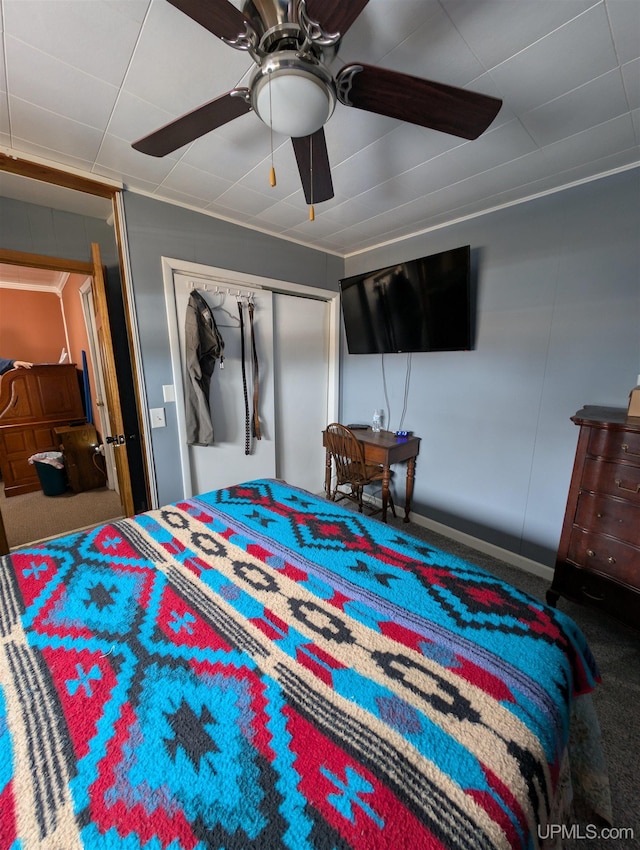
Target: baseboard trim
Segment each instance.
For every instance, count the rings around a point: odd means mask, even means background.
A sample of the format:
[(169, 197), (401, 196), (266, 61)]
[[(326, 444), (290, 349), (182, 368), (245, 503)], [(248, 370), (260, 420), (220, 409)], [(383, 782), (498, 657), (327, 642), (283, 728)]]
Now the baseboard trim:
[[(488, 542), (412, 511), (410, 517), (411, 521), (434, 532), (489, 555), (510, 565), (541, 578), (550, 582), (553, 578), (554, 570), (550, 567)], [(380, 497), (372, 494), (366, 494), (379, 508), (382, 502)], [(322, 493), (315, 494), (320, 498), (324, 498), (326, 494)], [(402, 509), (398, 509), (398, 516), (402, 514)]]
[(459, 531), (434, 520), (412, 512), (411, 521), (423, 527), (503, 561), (510, 565), (549, 581), (552, 580), (554, 572), (552, 568), (464, 532)]

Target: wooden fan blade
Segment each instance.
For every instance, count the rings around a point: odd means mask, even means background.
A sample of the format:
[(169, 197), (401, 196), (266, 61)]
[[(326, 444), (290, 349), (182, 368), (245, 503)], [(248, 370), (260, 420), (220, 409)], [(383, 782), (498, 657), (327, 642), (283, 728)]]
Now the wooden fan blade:
[(468, 139), (475, 139), (485, 131), (495, 118), (502, 104), (501, 100), (471, 91), (364, 64), (351, 64), (344, 67), (336, 77), (338, 97), (343, 104)]
[(247, 26), (251, 31), (253, 28), (247, 17), (227, 0), (167, 0), (173, 5), (213, 34), (220, 38), (232, 41), (247, 32)]
[(323, 31), (329, 34), (339, 33), (343, 36), (348, 30), (366, 6), (369, 0), (329, 0), (306, 0), (306, 6), (308, 17), (313, 21), (320, 25)]
[(291, 138), (298, 166), (305, 198), (308, 204), (315, 204), (331, 199), (334, 195), (329, 161), (324, 130), (322, 127), (309, 137)]
[[(133, 143), (132, 147), (137, 151), (157, 157), (161, 157), (250, 111), (251, 107), (244, 95), (250, 90), (242, 88), (233, 90), (215, 99), (169, 123), (147, 136)], [(234, 92), (241, 93), (236, 96)]]

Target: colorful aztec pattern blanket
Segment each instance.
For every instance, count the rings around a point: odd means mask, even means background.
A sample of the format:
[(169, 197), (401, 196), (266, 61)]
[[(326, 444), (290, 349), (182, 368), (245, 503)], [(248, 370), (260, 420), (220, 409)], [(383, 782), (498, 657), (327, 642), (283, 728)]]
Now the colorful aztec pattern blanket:
[(2, 560), (0, 579), (0, 850), (196, 849), (393, 850), (534, 848), (549, 816), (567, 737), (572, 700), (593, 688), (598, 674), (583, 636), (570, 619), (474, 566), (386, 525), (279, 482), (264, 479), (213, 492), (132, 518), (20, 550)]

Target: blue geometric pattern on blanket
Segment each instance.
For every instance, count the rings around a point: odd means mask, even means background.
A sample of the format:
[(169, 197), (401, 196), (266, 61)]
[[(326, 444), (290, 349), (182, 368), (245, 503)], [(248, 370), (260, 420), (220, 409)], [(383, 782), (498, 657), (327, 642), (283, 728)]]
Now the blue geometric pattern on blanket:
[[(12, 635), (1, 647), (17, 671), (7, 712), (23, 744), (28, 738), (43, 765), (32, 776), (35, 817), (44, 849), (62, 811), (87, 850), (385, 850), (406, 847), (491, 850), (506, 845), (531, 850), (537, 817), (546, 818), (566, 736), (570, 690), (588, 689), (597, 674), (583, 637), (559, 614), (481, 570), (380, 523), (274, 481), (264, 479), (202, 496), (82, 534), (55, 540), (11, 556), (12, 574), (0, 575), (0, 627)], [(13, 776), (0, 766), (0, 803), (11, 807), (11, 850), (22, 845)], [(13, 744), (3, 733), (5, 706), (0, 688), (0, 753), (10, 761)], [(26, 737), (21, 708), (32, 723)]]
[[(50, 579), (24, 618), (32, 626), (31, 643), (44, 652), (63, 646), (74, 651), (62, 695), (69, 705), (78, 700), (85, 707), (100, 700), (100, 709), (93, 705), (96, 733), (91, 750), (76, 762), (77, 775), (70, 782), (78, 805), (89, 812), (102, 829), (88, 823), (83, 833), (87, 848), (109, 847), (110, 825), (140, 809), (147, 816), (184, 821), (194, 833), (204, 836), (214, 827), (218, 836), (244, 836), (247, 842), (268, 836), (269, 846), (279, 846), (290, 823), (276, 811), (284, 799), (278, 788), (295, 789), (300, 780), (287, 749), (291, 737), (279, 712), (284, 705), (282, 698), (273, 699), (274, 685), (264, 682), (246, 655), (225, 644), (219, 635), (194, 631), (196, 618), (169, 586), (166, 577), (130, 550), (128, 543), (111, 532), (107, 535), (99, 529), (93, 538), (71, 536), (53, 544), (52, 557), (61, 548), (77, 554), (76, 565)], [(298, 793), (297, 828), (310, 833), (314, 824), (303, 815), (305, 801)], [(109, 549), (110, 570), (103, 566), (101, 549)], [(108, 665), (119, 672), (111, 690)], [(96, 782), (100, 776), (100, 792), (96, 795)], [(269, 688), (273, 698), (264, 697)]]

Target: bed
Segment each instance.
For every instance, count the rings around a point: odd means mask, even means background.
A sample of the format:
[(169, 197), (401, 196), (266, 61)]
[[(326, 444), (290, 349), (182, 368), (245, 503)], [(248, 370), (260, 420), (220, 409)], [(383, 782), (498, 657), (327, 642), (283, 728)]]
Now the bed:
[(584, 637), (571, 619), (474, 566), (401, 531), (276, 480), (262, 479), (207, 493), (135, 517), (19, 550), (1, 560), (0, 582), (0, 849), (213, 848), (400, 850), (539, 847), (577, 789), (568, 758), (571, 726), (580, 723), (582, 789), (596, 810), (606, 795), (606, 775), (599, 758), (589, 695), (599, 676)]

